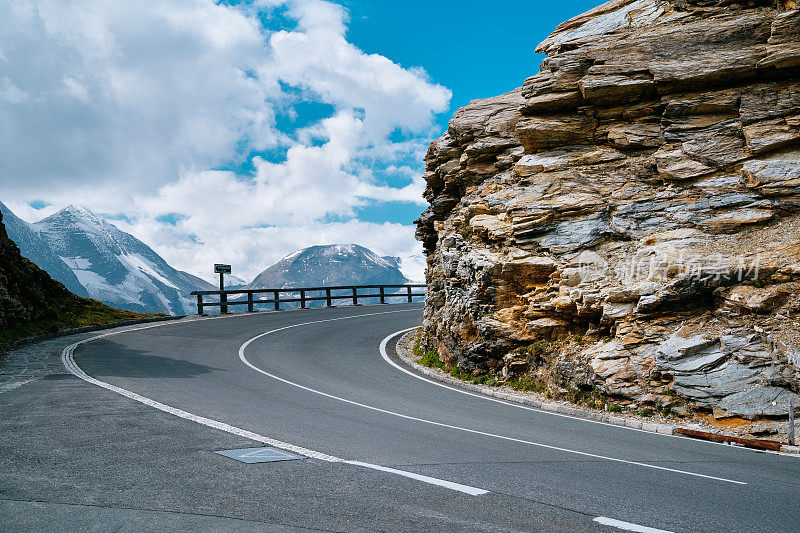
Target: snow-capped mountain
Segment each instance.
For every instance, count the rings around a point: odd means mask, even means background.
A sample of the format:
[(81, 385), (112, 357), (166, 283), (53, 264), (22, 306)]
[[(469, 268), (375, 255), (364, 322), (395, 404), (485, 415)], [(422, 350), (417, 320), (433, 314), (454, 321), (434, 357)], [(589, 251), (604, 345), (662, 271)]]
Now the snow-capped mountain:
[(185, 274), (175, 269), (144, 243), (84, 208), (72, 205), (30, 226), (59, 258), (68, 266), (91, 297), (114, 307), (136, 311), (182, 315), (196, 312), (195, 305), (189, 293), (199, 287)]
[(0, 208), (9, 238), (17, 244), (23, 257), (27, 258), (57, 281), (61, 282), (70, 292), (88, 298), (89, 294), (72, 271), (63, 260), (54, 253), (47, 244), (31, 226), (30, 224), (15, 215), (0, 201)]
[[(214, 278), (215, 283), (211, 283), (204, 279), (186, 272), (184, 271), (178, 271), (194, 283), (198, 290), (219, 290), (219, 286), (217, 274), (211, 274)], [(234, 274), (225, 274), (224, 279), (224, 285), (226, 289), (236, 289), (244, 287), (248, 285), (248, 282), (243, 278)]]
[(383, 258), (366, 248), (353, 244), (335, 244), (314, 246), (297, 251), (287, 256), (261, 273), (250, 283), (249, 288), (274, 288), (385, 284), (402, 284), (408, 282), (398, 268), (399, 260), (395, 258)]

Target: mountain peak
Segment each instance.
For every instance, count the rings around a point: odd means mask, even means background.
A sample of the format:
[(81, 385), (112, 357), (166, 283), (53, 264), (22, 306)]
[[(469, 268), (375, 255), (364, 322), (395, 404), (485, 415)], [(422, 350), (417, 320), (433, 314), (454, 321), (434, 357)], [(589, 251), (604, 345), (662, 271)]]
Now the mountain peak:
[(193, 281), (172, 267), (152, 249), (134, 236), (119, 229), (115, 225), (84, 207), (76, 205), (69, 206), (31, 226), (42, 237), (49, 247), (71, 270), (92, 297), (115, 307), (136, 311), (163, 312), (174, 314), (186, 314), (192, 310), (192, 302), (187, 293), (197, 288)]
[(84, 213), (93, 214), (90, 210), (82, 206), (75, 204), (71, 204), (61, 210), (70, 213)]
[(68, 215), (74, 218), (79, 219), (100, 220), (104, 220), (89, 209), (79, 205), (71, 204), (50, 216), (64, 215)]
[(288, 255), (256, 277), (250, 285), (251, 288), (267, 288), (377, 284), (402, 284), (408, 282), (396, 265), (363, 246), (350, 243), (316, 245), (299, 250)]

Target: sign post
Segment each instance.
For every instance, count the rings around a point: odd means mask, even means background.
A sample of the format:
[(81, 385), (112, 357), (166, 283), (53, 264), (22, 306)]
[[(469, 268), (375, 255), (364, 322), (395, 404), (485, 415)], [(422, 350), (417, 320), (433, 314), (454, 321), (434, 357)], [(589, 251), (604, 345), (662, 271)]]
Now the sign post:
[(214, 272), (219, 274), (220, 300), (220, 312), (225, 315), (228, 311), (227, 300), (227, 294), (224, 293), (224, 274), (229, 274), (232, 272), (231, 265), (221, 264), (214, 264)]

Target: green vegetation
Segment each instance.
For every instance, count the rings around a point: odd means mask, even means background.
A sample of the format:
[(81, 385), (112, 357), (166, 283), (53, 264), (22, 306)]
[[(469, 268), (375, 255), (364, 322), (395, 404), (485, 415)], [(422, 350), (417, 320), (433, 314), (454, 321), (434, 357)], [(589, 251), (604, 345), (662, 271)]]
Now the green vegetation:
[(530, 391), (540, 393), (544, 392), (547, 388), (546, 384), (538, 380), (527, 374), (518, 376), (506, 382), (508, 386), (516, 390), (523, 391)]
[(413, 348), (413, 353), (419, 357), (417, 362), (425, 366), (432, 368), (444, 369), (445, 365), (440, 359), (438, 353), (433, 350), (424, 351), (421, 346), (421, 334), (418, 333)]
[(483, 376), (474, 377), (471, 382), (474, 384), (482, 384), (490, 386), (497, 386), (498, 384), (496, 377), (489, 375), (481, 375)]
[(18, 323), (10, 327), (0, 330), (0, 348), (22, 338), (58, 332), (66, 329), (97, 325), (126, 320), (149, 318), (165, 315), (156, 315), (139, 313), (112, 308), (93, 299), (77, 297), (65, 298), (53, 306), (54, 310), (49, 316), (38, 319)]
[(444, 369), (445, 365), (440, 359), (438, 354), (434, 351), (426, 351), (420, 355), (419, 363), (425, 366), (432, 368)]
[(646, 417), (651, 417), (654, 413), (653, 409), (649, 408), (645, 408), (641, 410), (637, 413), (641, 416)]
[(553, 342), (547, 339), (540, 339), (533, 343), (526, 346), (521, 346), (511, 351), (510, 354), (526, 356), (535, 363), (543, 361), (552, 356), (556, 351), (556, 347)]
[(587, 390), (579, 388), (569, 388), (565, 395), (565, 399), (572, 403), (592, 408), (602, 409), (605, 408), (606, 402), (602, 396), (593, 389)]
[(606, 405), (607, 412), (608, 411), (614, 413), (618, 413), (622, 411), (622, 407), (616, 404), (610, 403)]
[(461, 369), (456, 365), (448, 365), (443, 362), (435, 350), (423, 350), (421, 346), (421, 336), (418, 334), (413, 347), (413, 353), (418, 356), (417, 362), (422, 365), (431, 368), (443, 370), (455, 378), (471, 382), (475, 384), (495, 385), (497, 381), (494, 377), (485, 375), (481, 376), (475, 376), (472, 372)]

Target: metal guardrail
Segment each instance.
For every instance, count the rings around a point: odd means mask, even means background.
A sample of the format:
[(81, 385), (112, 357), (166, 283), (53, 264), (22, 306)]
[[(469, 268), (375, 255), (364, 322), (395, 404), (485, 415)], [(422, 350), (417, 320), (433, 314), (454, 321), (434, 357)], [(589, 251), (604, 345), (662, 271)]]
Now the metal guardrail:
[[(323, 287), (244, 289), (197, 291), (189, 293), (197, 297), (197, 307), (199, 315), (203, 315), (206, 307), (219, 307), (222, 314), (228, 313), (228, 306), (241, 305), (247, 305), (247, 312), (253, 312), (256, 305), (261, 304), (273, 304), (275, 310), (280, 310), (280, 303), (292, 303), (299, 302), (301, 308), (306, 308), (309, 302), (320, 301), (325, 301), (327, 307), (331, 307), (336, 300), (352, 300), (352, 305), (359, 305), (358, 300), (368, 298), (377, 298), (381, 304), (385, 304), (389, 298), (405, 298), (410, 304), (415, 296), (424, 296), (426, 291), (412, 292), (416, 288), (426, 289), (426, 284), (403, 284), (399, 285), (364, 285)], [(255, 295), (268, 293), (272, 294), (272, 299), (256, 299)], [(378, 289), (377, 293), (359, 294), (359, 289)], [(204, 301), (204, 296), (219, 295), (219, 301)], [(247, 299), (229, 300), (228, 295), (245, 295)], [(298, 297), (281, 298), (281, 294), (298, 293)], [(325, 293), (321, 296), (311, 296), (307, 293)], [(347, 291), (347, 294), (333, 294), (335, 291)], [(399, 289), (399, 292), (390, 292), (389, 289)]]

